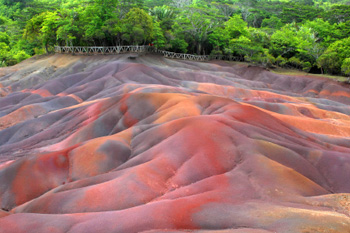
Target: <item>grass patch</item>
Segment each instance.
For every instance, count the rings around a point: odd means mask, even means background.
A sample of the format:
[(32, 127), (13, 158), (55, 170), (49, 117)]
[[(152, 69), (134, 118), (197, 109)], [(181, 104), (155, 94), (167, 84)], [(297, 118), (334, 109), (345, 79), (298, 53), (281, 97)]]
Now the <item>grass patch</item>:
[(298, 70), (281, 68), (277, 68), (270, 71), (279, 74), (295, 76), (301, 76), (299, 75), (305, 76), (309, 76), (327, 78), (332, 79), (340, 82), (344, 82), (348, 80), (348, 78), (343, 76), (339, 76), (326, 74), (316, 74), (308, 73)]

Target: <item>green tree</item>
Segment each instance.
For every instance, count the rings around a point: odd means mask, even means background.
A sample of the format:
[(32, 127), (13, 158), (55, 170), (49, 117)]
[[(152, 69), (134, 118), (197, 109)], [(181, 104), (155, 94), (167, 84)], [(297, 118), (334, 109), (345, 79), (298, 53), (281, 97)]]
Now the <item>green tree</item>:
[(85, 32), (83, 38), (86, 41), (94, 44), (95, 45), (104, 45), (108, 43), (106, 42), (112, 38), (108, 38), (108, 32), (105, 27), (108, 20), (115, 18), (117, 13), (118, 7), (118, 0), (99, 0), (92, 3), (86, 6), (82, 11), (80, 19), (81, 24), (83, 27)]
[(166, 19), (175, 17), (174, 11), (168, 6), (162, 5), (164, 6), (157, 6), (150, 10), (150, 14), (158, 21), (162, 21)]
[(279, 18), (275, 16), (270, 16), (272, 17), (263, 19), (261, 26), (264, 27), (274, 29), (280, 29), (283, 25), (283, 24), (280, 18)]
[(283, 23), (290, 23), (295, 22), (297, 23), (302, 22), (308, 20), (313, 20), (322, 14), (323, 10), (319, 8), (312, 6), (298, 3), (294, 3), (290, 2), (284, 7), (282, 12), (281, 14), (281, 18)]
[(38, 40), (42, 43), (45, 48), (46, 52), (49, 53), (49, 46), (55, 45), (56, 41), (56, 32), (58, 27), (59, 17), (56, 12), (45, 12), (30, 19), (27, 23), (24, 34), (26, 38), (33, 40)]
[(299, 30), (296, 30), (297, 50), (297, 56), (303, 61), (307, 61), (311, 63), (315, 63), (319, 56), (323, 53), (324, 49), (318, 42), (319, 38), (316, 35), (316, 34), (312, 28), (310, 28), (302, 26), (297, 29)]
[(350, 37), (345, 39), (337, 41), (331, 44), (327, 49), (319, 58), (317, 61), (318, 65), (320, 68), (325, 70), (330, 73), (337, 74), (341, 73), (341, 67), (345, 59), (350, 57)]
[(0, 42), (2, 42), (8, 45), (10, 42), (10, 36), (5, 32), (1, 32), (0, 30)]
[(152, 17), (143, 10), (138, 8), (132, 8), (126, 15), (122, 22), (122, 33), (123, 33), (122, 37), (127, 43), (136, 44), (134, 45), (142, 44), (146, 44), (146, 42), (151, 42), (151, 41), (153, 37), (153, 22)]
[(331, 24), (345, 22), (345, 21), (349, 21), (350, 17), (350, 5), (333, 5), (330, 10), (325, 12), (323, 15), (324, 19), (325, 19), (331, 23)]
[(131, 11), (131, 9), (136, 8), (143, 9), (144, 3), (144, 1), (142, 0), (119, 0), (118, 7), (117, 6), (119, 18), (122, 19), (124, 18), (129, 11)]
[(335, 24), (336, 32), (334, 35), (332, 35), (334, 39), (343, 39), (349, 36), (350, 34), (350, 18), (348, 21), (342, 22), (338, 24)]
[(195, 7), (190, 7), (186, 10), (182, 12), (179, 17), (176, 18), (176, 23), (174, 28), (173, 26), (174, 33), (176, 37), (183, 37), (179, 34), (185, 34), (185, 39), (188, 44), (193, 45), (189, 49), (191, 53), (202, 54), (206, 54), (206, 50), (208, 41), (208, 36), (212, 31), (215, 23), (215, 19), (213, 17), (213, 11), (204, 8), (193, 6)]
[(268, 14), (265, 12), (259, 9), (253, 9), (249, 11), (251, 12), (250, 13), (246, 20), (249, 26), (257, 28), (260, 28), (262, 25), (263, 20), (268, 17)]
[(305, 22), (302, 26), (304, 27), (311, 28), (315, 33), (318, 39), (318, 43), (320, 43), (324, 46), (327, 47), (332, 43), (339, 39), (341, 37), (339, 29), (338, 30), (337, 25), (331, 24), (327, 21), (325, 21), (320, 18), (318, 18), (312, 21), (309, 20)]
[(156, 21), (155, 21), (153, 25), (153, 42), (155, 47), (159, 49), (164, 49), (166, 42), (166, 38), (165, 40), (164, 34), (160, 26), (160, 23)]
[(212, 54), (219, 54), (217, 55), (223, 54), (223, 51), (228, 47), (230, 39), (229, 35), (228, 35), (223, 27), (216, 27), (213, 31), (208, 37), (209, 42), (212, 46), (214, 49), (212, 52)]
[(226, 21), (232, 16), (236, 13), (238, 12), (239, 8), (238, 6), (233, 4), (233, 1), (229, 1), (225, 0), (223, 1), (215, 1), (211, 3), (218, 11), (218, 15), (222, 15), (224, 20), (225, 21)]
[(281, 56), (287, 58), (293, 57), (296, 53), (296, 51), (298, 43), (296, 37), (296, 33), (294, 29), (289, 25), (284, 27), (279, 30), (276, 31), (271, 37), (271, 44), (269, 50), (271, 54), (275, 57)]
[(255, 60), (258, 55), (259, 54), (263, 54), (263, 49), (262, 47), (258, 45), (253, 43), (253, 41), (249, 38), (243, 35), (238, 38), (233, 39), (230, 41), (230, 45), (229, 47), (231, 51), (232, 54), (236, 55), (242, 60), (250, 61)]
[(63, 9), (59, 13), (62, 17), (56, 33), (57, 39), (61, 45), (68, 45), (66, 46), (77, 44), (82, 44), (81, 41), (83, 34), (82, 30), (79, 29), (79, 21), (78, 23), (79, 18), (78, 13), (74, 10)]
[(159, 26), (164, 30), (170, 30), (174, 22), (174, 20), (176, 16), (174, 10), (169, 7), (170, 6), (157, 6), (150, 10), (150, 14), (155, 18), (155, 20), (159, 22), (160, 24)]
[(247, 29), (248, 24), (242, 19), (240, 15), (234, 15), (224, 24), (225, 26), (225, 33), (227, 33), (230, 38), (238, 38), (241, 36), (247, 36), (249, 35), (248, 28)]
[(5, 43), (4, 42), (0, 42), (0, 66), (5, 66), (6, 64), (6, 60), (8, 56), (8, 54), (10, 50), (9, 46)]
[(171, 50), (175, 52), (181, 53), (185, 53), (187, 52), (188, 44), (184, 39), (179, 38), (175, 38), (170, 41), (171, 46)]
[(185, 53), (189, 50), (188, 49), (189, 44), (185, 39), (185, 34), (180, 32), (184, 31), (183, 30), (183, 25), (179, 25), (178, 20), (172, 25), (172, 30), (167, 33), (168, 40), (170, 45), (170, 50), (174, 52)]

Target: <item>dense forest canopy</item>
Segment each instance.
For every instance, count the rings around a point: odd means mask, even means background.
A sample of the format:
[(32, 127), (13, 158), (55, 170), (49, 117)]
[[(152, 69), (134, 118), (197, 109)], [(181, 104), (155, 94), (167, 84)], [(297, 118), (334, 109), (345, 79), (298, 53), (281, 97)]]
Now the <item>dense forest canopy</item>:
[(41, 54), (53, 51), (53, 45), (86, 46), (142, 45), (152, 43), (158, 48), (176, 52), (200, 54), (231, 55), (240, 60), (270, 66), (291, 67), (306, 71), (350, 75), (350, 0), (176, 0), (0, 0), (0, 66), (12, 65), (36, 54)]

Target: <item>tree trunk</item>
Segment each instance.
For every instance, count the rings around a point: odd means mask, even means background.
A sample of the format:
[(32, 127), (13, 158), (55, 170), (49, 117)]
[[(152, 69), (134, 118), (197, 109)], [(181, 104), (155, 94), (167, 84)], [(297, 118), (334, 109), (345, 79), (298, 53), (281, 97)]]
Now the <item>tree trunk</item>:
[(49, 54), (48, 45), (48, 43), (45, 43), (45, 49), (47, 54)]
[(198, 43), (197, 50), (197, 55), (200, 55), (201, 53), (202, 48), (201, 43)]

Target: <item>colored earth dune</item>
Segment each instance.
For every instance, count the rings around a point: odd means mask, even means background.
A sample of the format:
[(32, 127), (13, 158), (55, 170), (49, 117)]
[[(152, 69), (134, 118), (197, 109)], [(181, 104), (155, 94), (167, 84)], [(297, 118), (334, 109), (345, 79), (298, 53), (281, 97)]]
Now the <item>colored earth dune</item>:
[(169, 60), (155, 56), (142, 56), (130, 61), (128, 55), (108, 56), (85, 56), (53, 55), (29, 60), (16, 66), (0, 69), (0, 205), (0, 232), (119, 232), (123, 233), (140, 232), (350, 232), (350, 88), (333, 81), (313, 76), (292, 76), (276, 74), (262, 68), (233, 63), (215, 61), (199, 63), (179, 60)]

